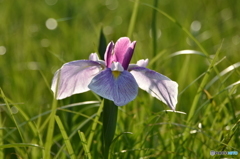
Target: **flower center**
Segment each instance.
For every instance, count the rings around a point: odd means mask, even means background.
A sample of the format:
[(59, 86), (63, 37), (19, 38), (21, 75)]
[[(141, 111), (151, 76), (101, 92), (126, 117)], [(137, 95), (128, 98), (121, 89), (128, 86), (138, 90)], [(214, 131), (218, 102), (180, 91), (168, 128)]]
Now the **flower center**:
[(112, 71), (112, 75), (113, 75), (115, 79), (118, 78), (121, 73), (120, 71)]

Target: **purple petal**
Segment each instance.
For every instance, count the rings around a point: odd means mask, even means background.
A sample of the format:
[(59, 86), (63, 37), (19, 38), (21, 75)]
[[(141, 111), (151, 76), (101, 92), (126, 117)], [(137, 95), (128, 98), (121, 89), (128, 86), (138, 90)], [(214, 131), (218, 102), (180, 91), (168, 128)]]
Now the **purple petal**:
[(107, 68), (107, 69), (103, 71), (93, 78), (91, 82), (88, 87), (94, 92), (104, 98), (114, 101), (114, 102), (117, 106), (121, 106), (125, 105), (136, 98), (138, 91), (138, 86), (133, 76), (127, 71), (119, 72), (118, 71), (117, 76), (112, 74), (117, 72), (113, 71), (113, 73), (110, 68)]
[(110, 42), (107, 47), (104, 55), (104, 59), (107, 67), (109, 68), (110, 67), (113, 60), (115, 60), (114, 56), (115, 57), (116, 56), (112, 54), (113, 52), (114, 43), (112, 42)]
[(123, 37), (121, 38), (117, 41), (115, 45), (114, 52), (116, 56), (117, 60), (117, 62), (120, 62), (126, 71), (127, 69), (132, 57), (136, 43), (135, 41), (131, 43), (130, 39), (126, 37)]
[(70, 96), (74, 94), (85, 92), (89, 90), (88, 85), (90, 83), (94, 76), (95, 76), (102, 70), (102, 66), (97, 62), (88, 60), (77, 60), (79, 61), (74, 61), (64, 64), (55, 74), (52, 83), (51, 89), (54, 93), (56, 98), (58, 99), (62, 99)]
[(149, 69), (142, 67), (134, 67), (130, 72), (134, 77), (137, 82), (139, 87), (144, 90), (151, 94), (154, 98), (155, 97), (160, 100), (166, 104), (173, 110), (175, 110), (175, 107), (177, 103), (178, 88), (178, 84), (167, 77), (163, 75)]

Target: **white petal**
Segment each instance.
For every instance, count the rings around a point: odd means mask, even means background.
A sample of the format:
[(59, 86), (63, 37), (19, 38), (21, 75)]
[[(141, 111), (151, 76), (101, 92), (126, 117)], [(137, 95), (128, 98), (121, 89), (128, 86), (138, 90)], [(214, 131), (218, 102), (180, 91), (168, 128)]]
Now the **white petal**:
[(154, 97), (155, 97), (163, 102), (168, 105), (171, 109), (175, 110), (175, 107), (177, 103), (178, 88), (178, 84), (167, 77), (163, 75), (149, 69), (142, 67), (134, 67), (130, 72), (134, 77), (137, 82), (138, 86), (142, 89), (146, 91)]
[(148, 59), (143, 60), (142, 58), (141, 60), (137, 61), (137, 65), (140, 67), (146, 67), (148, 64)]
[(111, 65), (111, 70), (114, 71), (120, 71), (120, 72), (124, 71), (124, 69), (122, 65), (118, 62), (113, 62)]
[(74, 94), (85, 92), (89, 90), (88, 85), (95, 76), (102, 70), (102, 66), (97, 62), (88, 60), (77, 60), (79, 61), (74, 61), (64, 64), (55, 74), (52, 83), (51, 89), (54, 93), (56, 98), (58, 99), (62, 99), (70, 96)]
[(99, 59), (98, 55), (96, 54), (98, 53), (91, 53), (89, 57), (90, 62), (91, 61), (95, 61), (102, 65), (105, 69), (106, 65), (105, 67), (105, 61)]
[(126, 70), (131, 71), (133, 68), (138, 67), (146, 67), (148, 64), (148, 59), (144, 59), (146, 60), (142, 59), (136, 62), (138, 63), (135, 64), (129, 64), (128, 69)]
[(94, 61), (99, 61), (99, 58), (97, 54), (95, 53), (91, 53), (89, 57), (89, 60)]

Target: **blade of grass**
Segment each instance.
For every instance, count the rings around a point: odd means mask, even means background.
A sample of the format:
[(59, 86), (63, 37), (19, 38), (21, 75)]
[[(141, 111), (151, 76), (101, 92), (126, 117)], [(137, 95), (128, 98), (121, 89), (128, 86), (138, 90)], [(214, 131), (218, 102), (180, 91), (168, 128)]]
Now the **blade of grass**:
[(221, 142), (222, 143), (224, 144), (222, 145), (221, 146), (220, 150), (223, 151), (225, 150), (228, 145), (228, 144), (232, 138), (233, 136), (237, 134), (238, 131), (239, 133), (240, 125), (240, 118), (234, 125), (231, 129), (227, 135), (225, 135)]
[[(29, 124), (29, 126), (31, 129), (33, 133), (33, 134), (37, 134), (37, 133), (36, 129), (37, 131), (36, 126), (32, 121), (34, 121), (30, 119), (26, 113), (22, 110), (20, 106), (18, 106), (18, 103), (14, 103), (13, 101), (6, 97), (6, 99), (8, 102), (9, 103), (13, 103), (10, 105), (12, 105), (18, 109), (19, 114), (23, 117), (26, 122), (24, 123)], [(18, 124), (18, 126), (19, 128), (23, 126), (22, 122), (21, 124)], [(3, 137), (6, 138), (6, 136)]]
[[(151, 29), (152, 33), (151, 31), (152, 35), (152, 43), (153, 53), (153, 57), (155, 57), (157, 53), (157, 31), (156, 26), (157, 16), (157, 12), (154, 8), (152, 11), (152, 20), (151, 27), (152, 31)], [(154, 7), (156, 7), (157, 9), (158, 4), (158, 0), (154, 0)]]
[[(34, 123), (34, 124), (36, 128), (36, 132), (39, 142), (40, 145), (45, 145), (43, 143), (41, 134), (39, 128), (35, 122)], [(42, 149), (42, 155), (41, 155), (43, 159), (44, 153), (44, 149)]]
[[(192, 122), (194, 122), (194, 120), (192, 120), (195, 114), (195, 112), (197, 108), (198, 103), (205, 87), (207, 84), (207, 82), (210, 76), (211, 71), (213, 70), (215, 69), (213, 69), (218, 58), (218, 56), (220, 52), (221, 46), (217, 51), (210, 64), (206, 72), (206, 74), (204, 74), (204, 76), (202, 80), (195, 96), (193, 100), (193, 102), (190, 108), (190, 111), (189, 111), (186, 123), (191, 125)], [(183, 143), (188, 144), (185, 142), (187, 139), (188, 135), (187, 135), (189, 130), (187, 127), (184, 131), (183, 136)]]
[[(89, 119), (93, 120), (95, 122), (95, 119), (93, 119), (89, 116), (82, 113), (80, 113), (78, 112), (65, 109), (58, 108), (57, 110), (59, 110), (71, 113), (76, 114)], [(99, 124), (103, 124), (101, 122), (97, 121), (96, 122)]]
[[(96, 114), (91, 115), (93, 116), (89, 116), (91, 117), (82, 122), (81, 123), (78, 127), (75, 128), (69, 136), (69, 140), (70, 139), (77, 133), (80, 128), (81, 130), (83, 126), (84, 126), (93, 119), (96, 115)], [(54, 159), (56, 159), (61, 158), (59, 156), (61, 152), (65, 146), (65, 145), (66, 144), (62, 145), (58, 152), (55, 156)]]
[(26, 143), (14, 143), (12, 144), (8, 144), (0, 145), (0, 149), (7, 148), (24, 147), (35, 147), (39, 148), (44, 149), (44, 148), (36, 144)]
[(220, 52), (221, 46), (216, 53), (210, 64), (206, 73), (203, 78), (195, 96), (192, 104), (190, 110), (187, 120), (187, 122), (188, 124), (194, 115), (194, 111), (195, 111), (199, 100), (201, 95), (203, 92), (204, 88), (206, 85), (210, 75), (211, 70), (212, 71), (215, 64), (218, 58), (218, 56)]
[(135, 25), (135, 23), (137, 15), (138, 8), (139, 4), (139, 0), (136, 0), (134, 6), (130, 21), (130, 24), (129, 24), (127, 36), (130, 38), (131, 38)]
[(103, 99), (102, 102), (100, 106), (94, 119), (93, 126), (92, 124), (91, 132), (88, 139), (88, 145), (87, 143), (88, 147), (88, 151), (89, 149), (90, 151), (91, 145), (95, 131), (98, 123), (99, 123), (99, 119), (101, 115), (103, 109), (104, 101)]
[(66, 132), (64, 127), (60, 119), (57, 115), (55, 115), (55, 119), (57, 123), (63, 138), (66, 145), (66, 147), (70, 156), (71, 159), (76, 159), (76, 156), (74, 152), (71, 144)]
[(161, 52), (157, 53), (157, 55), (152, 58), (149, 62), (148, 66), (150, 67), (154, 67), (152, 66), (155, 65), (157, 61), (158, 62), (161, 57), (166, 51), (167, 50), (162, 50)]
[(91, 154), (88, 148), (89, 146), (88, 147), (87, 143), (84, 133), (78, 130), (78, 133), (82, 143), (84, 150), (85, 153), (88, 159), (91, 159)]
[(180, 55), (199, 55), (204, 57), (208, 57), (206, 55), (201, 52), (193, 50), (183, 50), (175, 52), (170, 55), (169, 55), (168, 59), (169, 58)]
[(24, 139), (21, 131), (18, 125), (18, 123), (17, 123), (13, 113), (12, 112), (9, 104), (7, 98), (4, 94), (1, 88), (0, 87), (1, 95), (3, 99), (6, 104), (7, 109), (10, 114), (11, 117), (18, 131), (22, 142), (24, 142)]
[[(4, 117), (2, 115), (3, 111), (0, 111), (0, 145), (3, 145), (3, 129), (2, 129), (4, 126), (2, 117)], [(0, 149), (0, 158), (4, 158), (3, 155), (4, 157), (4, 153), (3, 149)]]
[[(3, 100), (5, 103), (7, 107), (8, 112), (9, 112), (12, 119), (17, 129), (20, 136), (20, 139), (22, 143), (24, 143), (24, 139), (22, 133), (18, 124), (15, 118), (13, 113), (12, 112), (9, 104), (8, 103), (7, 97), (4, 95), (4, 93), (0, 87), (0, 89), (1, 95), (3, 99)], [(26, 156), (28, 156), (28, 152), (25, 157), (25, 158), (29, 158)], [(26, 152), (27, 152), (26, 148), (25, 151)]]
[(188, 30), (189, 29), (187, 29), (181, 25), (178, 21), (169, 15), (165, 12), (157, 8), (156, 7), (146, 3), (140, 3), (142, 4), (149, 7), (154, 9), (164, 16), (171, 21), (181, 28), (197, 45), (207, 57), (208, 55), (208, 54), (201, 44), (200, 43)]
[(51, 155), (51, 148), (53, 143), (52, 138), (53, 140), (53, 135), (55, 123), (55, 117), (57, 106), (57, 102), (54, 98), (53, 101), (51, 112), (49, 118), (49, 120), (47, 134), (45, 146), (45, 152), (44, 157), (45, 159), (49, 159), (51, 158), (50, 153)]
[[(231, 97), (233, 95), (236, 90), (239, 84), (240, 84), (240, 80), (236, 82), (225, 88), (221, 91), (219, 91), (216, 95), (215, 94), (213, 98), (224, 91), (228, 91), (229, 92), (227, 97), (223, 100), (219, 107), (218, 112), (219, 114), (222, 110), (223, 112), (223, 109), (226, 109), (226, 105), (229, 103), (231, 103), (230, 99), (231, 100), (230, 96)], [(214, 124), (215, 125), (216, 122), (217, 124), (217, 121), (221, 120), (222, 117), (220, 116), (216, 116), (212, 122), (212, 128)], [(232, 118), (237, 119), (235, 113), (235, 111), (231, 111), (233, 112), (232, 117)]]
[[(74, 107), (77, 106), (85, 105), (90, 104), (97, 104), (97, 107), (99, 102), (97, 101), (85, 101), (87, 102), (83, 102), (71, 104), (63, 106), (58, 108), (57, 110)], [(30, 121), (35, 121), (33, 120), (40, 119), (38, 118), (51, 113), (51, 110), (47, 110), (49, 111), (46, 111), (40, 114), (29, 119), (30, 120), (22, 123), (18, 125), (20, 126), (18, 127), (21, 127), (28, 123)], [(50, 117), (49, 115), (46, 120), (45, 118), (45, 120), (43, 124), (42, 123), (40, 129), (39, 127), (40, 131), (41, 131), (46, 128), (47, 123), (48, 124)], [(4, 138), (6, 138), (12, 133), (17, 130), (15, 129), (11, 129), (13, 130), (8, 131), (6, 135), (4, 135)], [(90, 118), (93, 120), (91, 116)]]
[(38, 70), (42, 77), (44, 81), (46, 86), (48, 86), (46, 87), (50, 89), (47, 89), (51, 92), (49, 93), (52, 93), (49, 83), (49, 82), (46, 77), (41, 70)]
[[(49, 120), (48, 126), (46, 139), (45, 148), (44, 158), (46, 159), (50, 159), (51, 157), (51, 149), (53, 142), (53, 137), (55, 122), (55, 117), (57, 109), (57, 101), (54, 96), (56, 95), (53, 96), (52, 107), (51, 112), (48, 118)], [(58, 75), (58, 79), (56, 88), (55, 92), (58, 93), (58, 86), (61, 73), (61, 70)]]
[(232, 65), (231, 65), (225, 69), (216, 76), (207, 84), (206, 89), (207, 89), (214, 83), (222, 76), (223, 76), (228, 73), (238, 68), (239, 66), (240, 68), (240, 62), (239, 62), (237, 63), (236, 63)]

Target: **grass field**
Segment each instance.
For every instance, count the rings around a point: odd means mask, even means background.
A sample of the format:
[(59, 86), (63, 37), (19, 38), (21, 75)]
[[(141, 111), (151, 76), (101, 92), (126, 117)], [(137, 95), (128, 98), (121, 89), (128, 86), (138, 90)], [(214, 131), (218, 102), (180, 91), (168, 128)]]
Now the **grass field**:
[(115, 139), (111, 146), (110, 153), (110, 159), (148, 159), (171, 158), (191, 159), (200, 158), (240, 158), (240, 154), (236, 155), (219, 155), (211, 156), (209, 151), (234, 151), (240, 153), (240, 93), (239, 89), (240, 79), (240, 58), (239, 54), (240, 46), (240, 1), (236, 0), (227, 1), (221, 0), (186, 1), (150, 0), (110, 0), (88, 1), (38, 0), (34, 1), (24, 0), (19, 1), (9, 0), (0, 0), (0, 159), (46, 159), (50, 158), (59, 159), (102, 158), (101, 138), (102, 128), (102, 121), (100, 116), (102, 109), (102, 100), (91, 91), (75, 95), (60, 101), (56, 101), (50, 88), (54, 72), (67, 62), (82, 59), (88, 59), (89, 54), (98, 51), (101, 28), (108, 42), (126, 36), (138, 42), (131, 62), (134, 63), (141, 59), (149, 59), (149, 68), (167, 76), (179, 84), (178, 102), (176, 110), (187, 114), (167, 112), (168, 107), (141, 89), (136, 99), (125, 106), (119, 108)]

